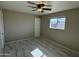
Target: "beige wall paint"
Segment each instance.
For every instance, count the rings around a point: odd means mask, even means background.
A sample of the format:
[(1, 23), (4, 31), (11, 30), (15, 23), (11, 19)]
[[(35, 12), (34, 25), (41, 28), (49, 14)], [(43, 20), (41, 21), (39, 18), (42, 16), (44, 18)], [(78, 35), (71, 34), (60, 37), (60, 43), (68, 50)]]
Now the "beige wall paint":
[(4, 20), (4, 24), (5, 36), (6, 40), (5, 38), (6, 41), (11, 41), (21, 39), (28, 37), (30, 37), (34, 36), (34, 22), (35, 16), (33, 15), (22, 13), (11, 11), (7, 10), (3, 10)]
[(35, 30), (34, 34), (35, 32), (35, 37), (39, 37), (40, 35), (40, 17), (36, 16), (35, 19), (35, 29), (34, 32)]
[(4, 42), (3, 37), (3, 18), (2, 13), (2, 9), (0, 9), (0, 53), (1, 53), (4, 45), (3, 45), (4, 43), (3, 40)]
[(4, 28), (3, 17), (3, 12), (1, 8), (0, 11), (0, 33), (1, 39), (0, 37), (1, 41), (2, 44), (1, 45), (3, 49), (4, 47), (5, 40), (4, 35)]
[[(71, 48), (72, 49), (77, 50), (75, 51), (79, 51), (79, 8), (75, 8), (77, 9), (69, 10), (65, 11), (52, 14), (42, 16), (41, 23), (41, 35), (49, 38), (53, 40), (52, 41), (54, 40), (66, 46)], [(62, 17), (63, 16), (67, 17), (66, 18), (65, 30), (58, 30), (50, 29), (49, 26), (49, 22), (50, 18), (57, 17)]]

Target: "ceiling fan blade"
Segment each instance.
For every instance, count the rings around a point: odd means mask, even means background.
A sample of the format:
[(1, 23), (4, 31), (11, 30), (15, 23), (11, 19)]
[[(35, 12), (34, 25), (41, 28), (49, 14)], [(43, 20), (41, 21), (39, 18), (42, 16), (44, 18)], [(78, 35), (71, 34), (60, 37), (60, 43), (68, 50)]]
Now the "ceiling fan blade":
[(34, 5), (38, 5), (37, 4), (30, 1), (26, 1), (29, 3)]
[(53, 9), (49, 8), (43, 8), (43, 10), (47, 10), (51, 11)]
[(53, 5), (46, 5), (44, 6), (50, 7)]
[(35, 9), (31, 11), (36, 11), (38, 9)]
[(28, 6), (28, 7), (35, 8), (37, 7), (32, 6)]

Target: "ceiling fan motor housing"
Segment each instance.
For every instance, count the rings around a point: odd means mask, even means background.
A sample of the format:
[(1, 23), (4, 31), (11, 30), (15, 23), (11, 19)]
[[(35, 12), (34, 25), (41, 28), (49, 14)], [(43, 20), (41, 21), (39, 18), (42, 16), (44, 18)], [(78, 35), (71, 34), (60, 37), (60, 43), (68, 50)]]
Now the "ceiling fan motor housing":
[(39, 4), (38, 3), (37, 8), (39, 8), (39, 9), (45, 6), (45, 4)]

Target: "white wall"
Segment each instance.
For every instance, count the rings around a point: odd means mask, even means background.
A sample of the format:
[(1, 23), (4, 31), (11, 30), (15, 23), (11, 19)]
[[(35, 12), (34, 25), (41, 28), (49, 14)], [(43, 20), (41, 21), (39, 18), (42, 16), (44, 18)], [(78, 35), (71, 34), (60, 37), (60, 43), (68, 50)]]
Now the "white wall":
[(12, 41), (26, 38), (31, 37), (35, 36), (34, 35), (34, 25), (35, 21), (34, 23), (35, 19), (35, 17), (34, 19), (35, 15), (33, 15), (25, 13), (18, 12), (7, 10), (3, 10), (4, 18), (4, 26), (5, 36), (5, 40), (8, 41)]
[(36, 16), (35, 19), (35, 37), (39, 37), (40, 35), (40, 17)]
[(0, 9), (0, 50), (1, 52), (4, 47), (4, 27), (3, 20), (3, 16), (2, 9)]
[[(41, 17), (41, 35), (49, 38), (53, 41), (53, 40), (58, 42), (74, 50), (79, 51), (79, 8), (77, 8), (75, 9), (69, 10), (56, 13), (47, 15)], [(65, 30), (60, 30), (50, 29), (49, 26), (49, 22), (50, 18), (59, 17), (61, 17), (64, 16), (66, 17)]]

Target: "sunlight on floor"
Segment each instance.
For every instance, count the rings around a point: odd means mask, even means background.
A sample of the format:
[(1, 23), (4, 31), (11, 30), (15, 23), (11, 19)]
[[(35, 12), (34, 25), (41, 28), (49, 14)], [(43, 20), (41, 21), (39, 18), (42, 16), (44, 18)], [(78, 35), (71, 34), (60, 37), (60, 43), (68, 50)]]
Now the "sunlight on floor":
[(33, 56), (34, 57), (46, 57), (45, 53), (44, 55), (43, 52), (38, 48), (34, 49), (31, 53)]

